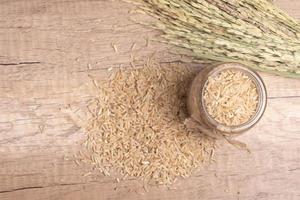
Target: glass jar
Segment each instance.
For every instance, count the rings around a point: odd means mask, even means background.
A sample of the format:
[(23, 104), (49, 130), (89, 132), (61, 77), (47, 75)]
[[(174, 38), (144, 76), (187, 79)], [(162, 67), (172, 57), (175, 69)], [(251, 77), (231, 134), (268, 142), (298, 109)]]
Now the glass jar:
[[(208, 127), (212, 129), (220, 131), (220, 132), (232, 135), (237, 135), (249, 129), (255, 125), (260, 120), (263, 115), (267, 105), (267, 94), (265, 85), (262, 79), (259, 74), (247, 67), (241, 64), (237, 63), (224, 63), (219, 65), (211, 66), (207, 67), (201, 71), (199, 73), (192, 82), (188, 96), (188, 109), (191, 117), (199, 123)], [(254, 115), (246, 122), (242, 124), (235, 126), (228, 126), (220, 123), (210, 116), (208, 112), (204, 103), (204, 96), (205, 88), (209, 78), (217, 75), (221, 72), (227, 70), (236, 70), (240, 71), (246, 75), (252, 80), (256, 87), (258, 95), (258, 102), (256, 110)]]

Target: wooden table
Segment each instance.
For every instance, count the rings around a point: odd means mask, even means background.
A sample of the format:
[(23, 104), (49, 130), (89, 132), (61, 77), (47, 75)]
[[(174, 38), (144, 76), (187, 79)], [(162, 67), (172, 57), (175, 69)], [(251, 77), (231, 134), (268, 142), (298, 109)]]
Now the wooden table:
[[(91, 73), (100, 79), (107, 75), (107, 69), (111, 67), (127, 66), (130, 60), (131, 46), (135, 42), (134, 55), (142, 57), (146, 57), (157, 51), (160, 62), (177, 62), (177, 58), (167, 53), (168, 46), (151, 42), (146, 46), (147, 39), (159, 33), (143, 27), (130, 20), (131, 5), (117, 1), (99, 0), (0, 0), (0, 200), (21, 200), (59, 199), (69, 200), (84, 199), (92, 200), (109, 199), (221, 199), (272, 199), (300, 199), (300, 81), (270, 75), (262, 74), (269, 92), (268, 107), (263, 119), (254, 129), (238, 138), (248, 144), (252, 152), (251, 155), (227, 145), (222, 146), (216, 153), (216, 161), (188, 179), (179, 181), (174, 185), (175, 191), (164, 187), (151, 187), (147, 193), (143, 189), (142, 184), (134, 179), (125, 180), (117, 184), (114, 178), (98, 175), (82, 176), (87, 172), (74, 163), (73, 155), (78, 151), (78, 143), (84, 134), (61, 109), (69, 104), (80, 105), (90, 98), (90, 93), (84, 87), (89, 81), (87, 74)], [(295, 17), (300, 18), (300, 0), (280, 0), (275, 2)], [(111, 46), (115, 44), (119, 50), (117, 54)]]

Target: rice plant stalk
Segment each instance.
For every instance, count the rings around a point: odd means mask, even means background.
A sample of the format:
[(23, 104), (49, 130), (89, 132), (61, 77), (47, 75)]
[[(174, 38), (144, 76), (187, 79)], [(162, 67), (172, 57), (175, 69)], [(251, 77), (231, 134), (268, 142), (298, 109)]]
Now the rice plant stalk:
[(198, 60), (209, 62), (238, 62), (258, 70), (289, 77), (300, 78), (300, 23), (278, 8), (269, 0), (136, 0), (141, 11), (152, 16), (157, 19), (153, 24), (147, 24), (162, 31), (162, 41), (192, 51), (189, 55)]

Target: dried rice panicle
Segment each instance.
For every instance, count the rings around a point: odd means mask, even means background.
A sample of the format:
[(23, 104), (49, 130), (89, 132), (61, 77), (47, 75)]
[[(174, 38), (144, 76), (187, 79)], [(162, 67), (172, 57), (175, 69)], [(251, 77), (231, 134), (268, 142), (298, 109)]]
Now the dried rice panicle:
[(176, 177), (188, 177), (198, 167), (205, 161), (209, 159), (214, 147), (214, 141), (205, 137), (198, 133), (193, 133), (186, 128), (184, 124), (184, 120), (187, 116), (186, 105), (186, 95), (189, 82), (193, 75), (187, 68), (181, 65), (175, 65), (161, 66), (157, 63), (150, 61), (147, 65), (141, 68), (135, 68), (123, 70), (117, 70), (109, 80), (99, 84), (99, 94), (89, 106), (92, 116), (87, 123), (86, 130), (87, 138), (85, 144), (89, 157), (86, 159), (106, 175), (110, 175), (113, 170), (125, 176), (132, 176), (148, 182), (159, 184), (172, 184), (176, 179)]
[[(281, 10), (273, 3), (269, 0), (129, 0), (138, 5), (139, 12), (144, 13), (157, 19), (152, 22), (138, 22), (154, 28), (160, 30), (162, 34), (159, 40), (187, 50), (188, 55), (195, 58), (195, 61), (212, 63), (225, 62), (239, 62), (254, 69), (284, 76), (300, 78), (300, 23)], [(185, 53), (186, 51), (180, 51), (180, 54)]]

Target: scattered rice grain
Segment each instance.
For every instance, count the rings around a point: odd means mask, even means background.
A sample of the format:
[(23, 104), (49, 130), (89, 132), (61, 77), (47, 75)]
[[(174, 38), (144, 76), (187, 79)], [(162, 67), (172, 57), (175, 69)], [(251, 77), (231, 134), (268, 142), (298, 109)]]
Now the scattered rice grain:
[(111, 44), (116, 54), (117, 52), (118, 54), (118, 49), (116, 44), (113, 43)]

